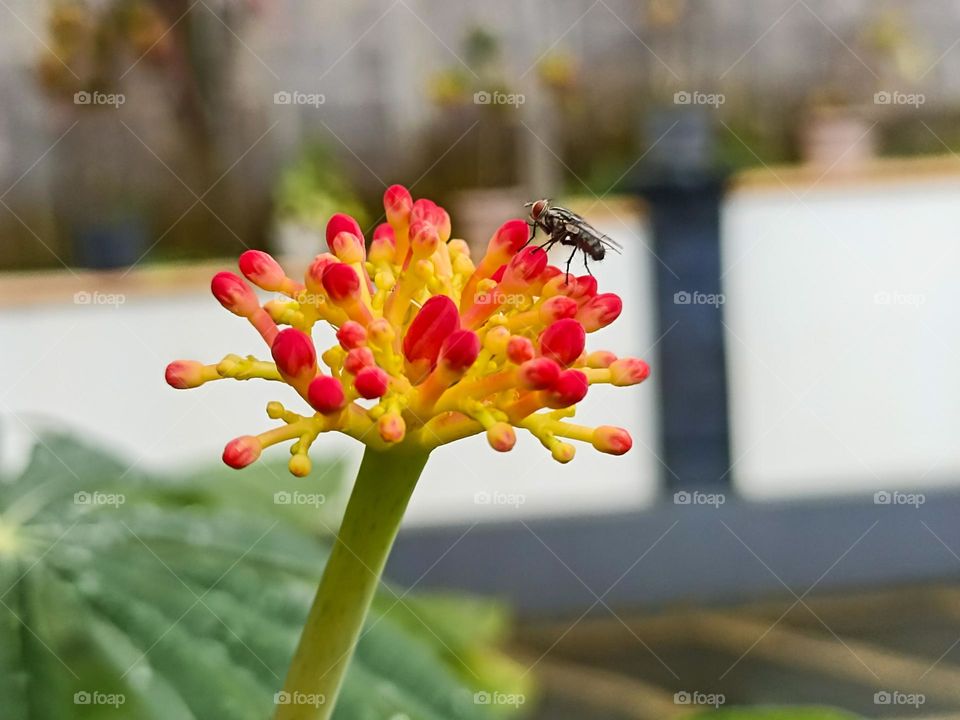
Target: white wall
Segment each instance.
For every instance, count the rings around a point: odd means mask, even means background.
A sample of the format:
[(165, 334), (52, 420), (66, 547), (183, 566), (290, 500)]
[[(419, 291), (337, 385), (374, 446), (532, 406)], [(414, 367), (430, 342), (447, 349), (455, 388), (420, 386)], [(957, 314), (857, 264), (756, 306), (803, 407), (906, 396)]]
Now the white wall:
[(763, 498), (888, 490), (950, 482), (960, 471), (960, 210), (960, 177), (947, 177), (859, 186), (819, 187), (805, 196), (803, 187), (744, 190), (730, 197), (724, 211), (723, 256), (733, 441), (734, 479), (746, 494)]
[[(203, 286), (178, 296), (129, 297), (122, 307), (75, 305), (66, 293), (62, 301), (0, 311), (0, 404), (4, 427), (25, 436), (41, 428), (40, 416), (60, 421), (97, 437), (129, 457), (131, 464), (146, 468), (169, 468), (194, 463), (217, 462), (225, 442), (237, 435), (259, 433), (273, 426), (263, 411), (268, 401), (279, 398), (293, 409), (307, 409), (291, 390), (272, 383), (217, 382), (189, 392), (171, 390), (162, 379), (168, 361), (185, 357), (214, 363), (227, 353), (266, 355), (262, 342), (251, 326), (222, 309)], [(414, 499), (410, 517), (413, 522), (429, 523), (488, 518), (613, 511), (639, 506), (653, 498), (660, 467), (655, 457), (655, 379), (635, 388), (594, 387), (577, 420), (591, 424), (617, 424), (629, 428), (636, 440), (633, 452), (615, 459), (581, 444), (575, 461), (561, 467), (531, 435), (519, 431), (517, 447), (509, 454), (494, 453), (480, 437), (437, 450)], [(649, 356), (654, 337), (651, 322), (651, 256), (641, 247), (639, 220), (626, 225), (612, 218), (604, 228), (628, 247), (627, 255), (594, 268), (602, 289), (623, 294), (625, 311), (615, 325), (589, 337), (590, 347), (612, 349), (619, 354)], [(318, 439), (313, 452), (315, 459), (326, 453), (345, 455), (358, 464), (360, 448), (354, 441), (334, 434)], [(525, 499), (521, 506), (475, 504), (476, 492), (517, 494)], [(269, 450), (273, 457), (284, 457), (285, 447)]]
[[(723, 216), (723, 257), (734, 481), (749, 497), (770, 498), (900, 489), (949, 483), (960, 471), (960, 240), (960, 177), (867, 186), (821, 188), (799, 199), (787, 189), (739, 190), (728, 199)], [(73, 305), (72, 298), (0, 311), (0, 409), (8, 446), (10, 430), (39, 429), (41, 415), (103, 439), (143, 467), (168, 468), (217, 460), (225, 440), (271, 427), (263, 409), (270, 399), (300, 402), (287, 389), (267, 383), (215, 383), (193, 392), (175, 392), (162, 383), (163, 368), (171, 358), (218, 359), (228, 352), (264, 355), (258, 336), (245, 323), (222, 310), (204, 289), (168, 297), (130, 297), (122, 308)], [(531, 436), (522, 433), (512, 454), (496, 454), (479, 437), (437, 450), (413, 502), (411, 521), (421, 523), (622, 510), (642, 506), (655, 498), (662, 469), (656, 457), (656, 364), (651, 381), (636, 388), (595, 387), (581, 408), (581, 422), (621, 424), (634, 433), (635, 449), (622, 459), (603, 456), (584, 446), (570, 465), (558, 466)], [(625, 225), (611, 217), (598, 225), (627, 246), (626, 254), (595, 267), (602, 288), (623, 294), (625, 313), (614, 326), (591, 337), (591, 345), (653, 359), (652, 256), (641, 245), (649, 240), (638, 220)], [(333, 434), (315, 444), (315, 457), (330, 451), (359, 461), (359, 448), (351, 441)], [(478, 491), (524, 495), (522, 507), (476, 505)]]

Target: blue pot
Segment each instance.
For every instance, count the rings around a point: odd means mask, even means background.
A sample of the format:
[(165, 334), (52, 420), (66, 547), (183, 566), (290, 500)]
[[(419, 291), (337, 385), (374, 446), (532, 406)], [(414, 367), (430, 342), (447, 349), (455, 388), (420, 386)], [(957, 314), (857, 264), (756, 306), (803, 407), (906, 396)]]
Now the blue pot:
[(149, 248), (149, 237), (146, 224), (140, 217), (128, 217), (86, 227), (74, 229), (74, 256), (76, 265), (85, 268), (103, 270), (128, 267), (139, 262)]

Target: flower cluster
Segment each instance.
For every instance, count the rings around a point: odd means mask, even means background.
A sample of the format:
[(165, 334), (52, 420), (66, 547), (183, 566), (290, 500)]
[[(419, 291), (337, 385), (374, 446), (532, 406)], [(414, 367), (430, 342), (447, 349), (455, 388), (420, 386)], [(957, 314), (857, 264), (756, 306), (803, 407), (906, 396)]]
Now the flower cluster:
[[(464, 240), (452, 239), (449, 213), (428, 199), (413, 200), (406, 188), (395, 184), (386, 191), (384, 200), (387, 222), (377, 227), (367, 248), (359, 223), (345, 214), (333, 215), (325, 231), (330, 252), (317, 255), (301, 282), (291, 279), (268, 253), (249, 250), (238, 259), (242, 277), (225, 271), (212, 278), (212, 293), (225, 308), (252, 323), (270, 349), (272, 361), (229, 355), (216, 365), (177, 360), (166, 368), (166, 381), (175, 388), (194, 388), (212, 380), (257, 378), (287, 383), (314, 412), (301, 415), (274, 401), (267, 406), (268, 415), (284, 424), (259, 435), (235, 438), (226, 447), (222, 459), (237, 469), (256, 461), (265, 447), (292, 440), (290, 472), (301, 477), (310, 471), (309, 448), (320, 433), (335, 429), (380, 450), (410, 442), (425, 450), (482, 432), (495, 450), (510, 451), (516, 442), (515, 427), (530, 431), (560, 463), (572, 460), (575, 451), (568, 439), (590, 442), (599, 451), (619, 455), (629, 450), (633, 441), (626, 430), (614, 426), (586, 427), (568, 421), (592, 384), (633, 385), (649, 375), (649, 366), (638, 358), (620, 358), (608, 351), (585, 352), (585, 336), (615, 321), (623, 307), (618, 295), (599, 292), (593, 276), (573, 277), (548, 264), (545, 251), (528, 243), (529, 227), (523, 219), (509, 220), (491, 237), (485, 254), (476, 265)], [(311, 332), (320, 320), (334, 325), (338, 342), (318, 355)], [(280, 298), (262, 304), (248, 282)]]

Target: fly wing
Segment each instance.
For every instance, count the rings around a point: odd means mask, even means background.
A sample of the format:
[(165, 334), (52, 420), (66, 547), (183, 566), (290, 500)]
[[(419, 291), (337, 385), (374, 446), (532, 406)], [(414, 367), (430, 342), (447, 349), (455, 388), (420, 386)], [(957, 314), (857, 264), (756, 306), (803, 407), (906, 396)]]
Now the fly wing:
[[(579, 234), (578, 237), (589, 240), (597, 244), (608, 248), (614, 252), (622, 254), (623, 248), (621, 244), (615, 241), (608, 236), (599, 232), (593, 227), (586, 223), (582, 223), (578, 229)], [(568, 224), (568, 232), (570, 227)]]
[(618, 242), (606, 235), (600, 235), (600, 242), (605, 246), (617, 253), (621, 255), (624, 249), (622, 245)]
[(563, 207), (554, 207), (550, 209), (558, 218), (565, 222), (582, 224), (586, 224), (586, 221), (579, 215)]
[(565, 208), (555, 207), (550, 209), (563, 221), (566, 234), (584, 240), (590, 240), (619, 254), (623, 252), (623, 246), (608, 236), (598, 231), (581, 216)]

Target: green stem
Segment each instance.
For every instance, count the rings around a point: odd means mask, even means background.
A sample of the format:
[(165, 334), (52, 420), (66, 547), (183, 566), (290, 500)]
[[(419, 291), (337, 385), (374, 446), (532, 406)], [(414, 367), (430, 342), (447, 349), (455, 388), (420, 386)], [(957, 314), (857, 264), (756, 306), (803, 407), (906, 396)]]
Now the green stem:
[[(337, 538), (329, 558), (284, 685), (290, 703), (277, 705), (274, 720), (327, 720), (332, 716), (336, 700), (389, 554), (410, 498), (428, 458), (428, 451), (407, 449), (401, 446), (387, 451), (378, 451), (368, 447), (365, 451)], [(310, 701), (310, 696), (324, 698), (319, 706)]]

